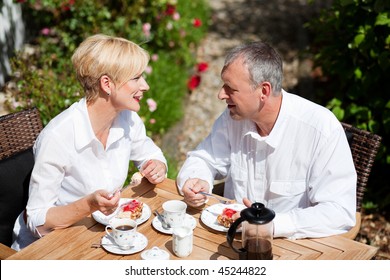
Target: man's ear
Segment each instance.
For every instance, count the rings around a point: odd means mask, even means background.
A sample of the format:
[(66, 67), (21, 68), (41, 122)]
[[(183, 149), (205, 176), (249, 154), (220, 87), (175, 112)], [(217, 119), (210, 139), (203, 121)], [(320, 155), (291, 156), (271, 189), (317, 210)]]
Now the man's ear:
[(261, 99), (264, 100), (264, 99), (269, 97), (271, 95), (272, 87), (270, 83), (268, 82), (263, 82), (263, 84), (262, 82), (260, 86), (261, 94)]
[(111, 79), (106, 75), (102, 75), (100, 78), (100, 85), (101, 89), (109, 95), (111, 94), (112, 89), (111, 84), (112, 86), (111, 82)]

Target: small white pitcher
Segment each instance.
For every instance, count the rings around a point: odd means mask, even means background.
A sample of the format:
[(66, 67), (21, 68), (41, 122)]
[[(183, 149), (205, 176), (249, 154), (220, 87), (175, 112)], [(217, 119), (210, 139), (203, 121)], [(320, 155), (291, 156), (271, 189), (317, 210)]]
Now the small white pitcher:
[(188, 256), (192, 253), (193, 245), (193, 231), (191, 228), (182, 226), (183, 227), (177, 227), (173, 229), (173, 252), (179, 257), (184, 257)]

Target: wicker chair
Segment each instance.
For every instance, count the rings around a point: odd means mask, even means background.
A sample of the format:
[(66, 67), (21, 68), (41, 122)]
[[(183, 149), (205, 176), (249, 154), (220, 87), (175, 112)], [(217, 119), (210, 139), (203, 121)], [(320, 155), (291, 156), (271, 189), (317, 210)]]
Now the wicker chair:
[[(0, 117), (0, 244), (10, 246), (12, 242), (12, 232), (15, 221), (17, 217), (24, 209), (27, 202), (28, 194), (29, 181), (34, 162), (32, 147), (38, 135), (43, 128), (38, 109), (34, 108), (6, 115)], [(4, 250), (4, 246), (0, 246), (0, 256), (3, 256)], [(8, 253), (11, 252), (9, 247)]]
[(356, 237), (360, 229), (361, 223), (361, 209), (364, 195), (369, 176), (377, 153), (379, 149), (382, 137), (361, 129), (356, 128), (349, 124), (341, 123), (346, 133), (348, 141), (349, 142), (355, 167), (357, 174), (357, 196), (356, 219), (356, 225), (348, 232), (342, 235), (352, 239)]

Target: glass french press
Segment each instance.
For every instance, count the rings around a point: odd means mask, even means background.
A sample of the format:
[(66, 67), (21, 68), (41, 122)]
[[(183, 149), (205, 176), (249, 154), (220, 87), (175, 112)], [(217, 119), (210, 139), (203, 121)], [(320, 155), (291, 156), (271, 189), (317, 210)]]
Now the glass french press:
[[(265, 207), (264, 204), (255, 202), (249, 207), (241, 211), (240, 216), (230, 227), (227, 234), (227, 241), (231, 248), (238, 253), (240, 259), (255, 260), (272, 260), (273, 256), (272, 251), (273, 229), (273, 220), (275, 216), (274, 211)], [(242, 223), (242, 248), (238, 249), (233, 246), (233, 242), (238, 226)]]

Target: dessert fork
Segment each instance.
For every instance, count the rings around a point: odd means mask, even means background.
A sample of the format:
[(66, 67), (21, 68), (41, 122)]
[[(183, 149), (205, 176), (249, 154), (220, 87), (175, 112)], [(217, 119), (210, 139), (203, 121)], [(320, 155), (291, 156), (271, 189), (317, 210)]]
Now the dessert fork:
[(201, 191), (198, 192), (198, 193), (211, 197), (218, 200), (221, 204), (230, 204), (234, 203), (234, 200), (232, 200), (225, 198), (221, 198), (216, 196), (212, 194)]

